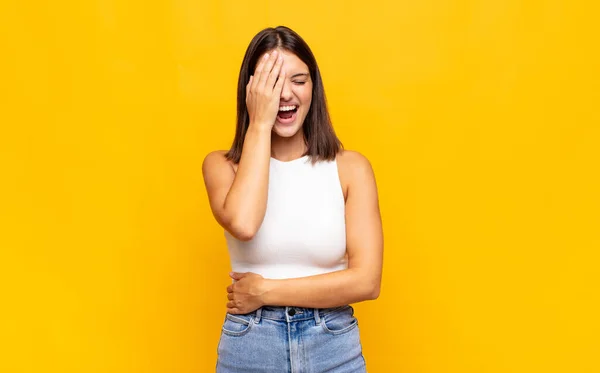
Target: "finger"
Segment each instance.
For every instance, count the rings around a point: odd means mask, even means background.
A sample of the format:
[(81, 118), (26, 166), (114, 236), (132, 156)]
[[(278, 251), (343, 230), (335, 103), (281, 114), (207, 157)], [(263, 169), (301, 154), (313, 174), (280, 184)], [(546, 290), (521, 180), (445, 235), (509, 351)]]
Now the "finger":
[(265, 64), (269, 57), (270, 56), (267, 52), (260, 60), (257, 66), (256, 67), (253, 75), (257, 76), (257, 78), (253, 79), (253, 83), (251, 87), (251, 90), (255, 90), (258, 86), (260, 76)]
[(283, 56), (281, 55), (280, 54), (272, 70), (271, 71), (268, 79), (266, 85), (267, 88), (274, 88), (275, 85), (280, 73), (282, 67), (283, 61)]
[(247, 273), (230, 272), (230, 274), (229, 274), (232, 279), (236, 280), (236, 281), (241, 279), (246, 276)]
[(234, 294), (232, 293), (228, 293), (227, 297), (229, 301), (232, 301), (234, 297)]
[(231, 301), (227, 302), (226, 306), (228, 307), (226, 308), (236, 308), (237, 305), (235, 301)]
[(228, 306), (227, 311), (227, 313), (234, 314), (239, 314), (243, 313), (238, 309), (236, 308), (229, 308)]
[(233, 291), (233, 285), (234, 284), (230, 285), (227, 287), (227, 291), (228, 293), (232, 293)]
[(278, 80), (277, 81), (274, 88), (274, 94), (278, 96), (276, 97), (280, 97), (285, 79), (286, 74), (284, 70), (282, 69), (281, 69)]
[(276, 51), (273, 51), (268, 59), (265, 63), (264, 67), (261, 72), (260, 81), (258, 84), (258, 88), (264, 87), (270, 74), (278, 55), (278, 51), (274, 50)]

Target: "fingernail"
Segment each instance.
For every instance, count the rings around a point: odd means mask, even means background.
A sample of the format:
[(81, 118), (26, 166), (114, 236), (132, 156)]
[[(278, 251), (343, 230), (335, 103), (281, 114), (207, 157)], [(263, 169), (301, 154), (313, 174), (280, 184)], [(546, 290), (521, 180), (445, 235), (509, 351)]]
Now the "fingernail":
[(268, 53), (264, 55), (264, 59), (268, 59), (269, 58), (269, 54)]

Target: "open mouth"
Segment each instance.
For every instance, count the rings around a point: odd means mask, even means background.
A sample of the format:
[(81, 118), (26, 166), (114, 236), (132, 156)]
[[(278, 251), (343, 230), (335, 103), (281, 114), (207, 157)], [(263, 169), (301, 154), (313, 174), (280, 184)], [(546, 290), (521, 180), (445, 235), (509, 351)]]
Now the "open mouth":
[(299, 106), (295, 105), (290, 105), (288, 106), (281, 106), (277, 115), (277, 118), (279, 122), (285, 124), (293, 122), (296, 116), (297, 111)]

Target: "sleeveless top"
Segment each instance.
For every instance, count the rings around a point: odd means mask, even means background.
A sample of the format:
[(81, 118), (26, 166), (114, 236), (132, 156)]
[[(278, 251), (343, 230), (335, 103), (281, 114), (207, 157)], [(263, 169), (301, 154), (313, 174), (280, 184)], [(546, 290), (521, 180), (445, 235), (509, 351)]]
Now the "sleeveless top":
[(232, 270), (236, 272), (253, 272), (270, 279), (294, 278), (322, 274), (347, 268), (345, 218), (345, 201), (338, 173), (337, 161), (320, 161), (313, 165), (308, 155), (285, 163), (271, 157), (268, 187), (268, 195), (265, 218), (252, 240), (240, 241), (225, 230), (225, 235), (229, 252)]

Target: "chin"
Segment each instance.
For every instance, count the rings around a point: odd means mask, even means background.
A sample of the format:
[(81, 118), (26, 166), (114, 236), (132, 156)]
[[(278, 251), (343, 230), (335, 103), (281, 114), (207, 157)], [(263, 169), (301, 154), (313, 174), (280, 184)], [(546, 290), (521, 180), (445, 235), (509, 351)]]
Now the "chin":
[(277, 124), (273, 127), (273, 132), (279, 136), (280, 137), (284, 138), (288, 138), (292, 137), (298, 133), (298, 131), (302, 128), (299, 126), (284, 126)]

